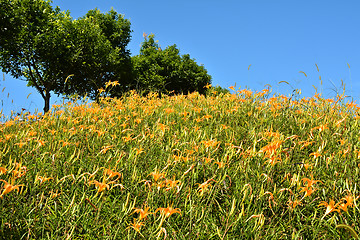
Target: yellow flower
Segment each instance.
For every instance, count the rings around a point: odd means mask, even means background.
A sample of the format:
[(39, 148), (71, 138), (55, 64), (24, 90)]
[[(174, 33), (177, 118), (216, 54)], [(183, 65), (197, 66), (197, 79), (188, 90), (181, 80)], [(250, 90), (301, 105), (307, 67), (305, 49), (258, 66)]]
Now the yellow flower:
[(100, 94), (103, 92), (105, 92), (105, 89), (101, 88), (99, 89), (98, 90)]

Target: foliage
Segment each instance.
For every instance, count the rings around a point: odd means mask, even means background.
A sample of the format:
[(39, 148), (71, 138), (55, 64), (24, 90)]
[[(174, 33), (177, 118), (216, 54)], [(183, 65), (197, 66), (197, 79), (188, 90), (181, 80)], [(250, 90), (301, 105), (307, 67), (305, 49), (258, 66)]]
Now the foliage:
[[(43, 116), (23, 114), (22, 121), (17, 118), (0, 125), (0, 217), (0, 236), (5, 239), (31, 238), (36, 239), (163, 239), (292, 239), (348, 239), (359, 234), (359, 204), (360, 193), (357, 186), (360, 180), (359, 107), (352, 102), (345, 103), (343, 94), (335, 99), (324, 99), (318, 94), (311, 98), (290, 98), (282, 95), (265, 97), (269, 95), (268, 89), (255, 93), (249, 90), (234, 90), (234, 94), (202, 95), (196, 92), (191, 94), (157, 97), (157, 93), (150, 93), (145, 97), (132, 92), (120, 99), (100, 96), (99, 103), (71, 101), (61, 106), (54, 106), (52, 110)], [(114, 85), (109, 82), (106, 89)]]
[(0, 66), (4, 72), (9, 73), (16, 78), (25, 78), (30, 86), (34, 86), (44, 99), (45, 103), (44, 111), (49, 109), (50, 91), (54, 91), (60, 87), (58, 81), (61, 78), (62, 72), (57, 70), (58, 66), (64, 65), (60, 61), (62, 55), (66, 57), (68, 54), (66, 47), (66, 34), (63, 26), (63, 22), (71, 21), (68, 13), (60, 12), (59, 8), (53, 9), (48, 1), (36, 0), (17, 0), (13, 1), (5, 0), (1, 0), (1, 18), (2, 22), (0, 31), (4, 37), (0, 37)]
[(160, 47), (152, 34), (148, 36), (144, 34), (145, 41), (142, 44), (139, 55), (132, 57), (132, 61), (134, 70), (135, 80), (133, 87), (139, 90), (156, 91), (162, 93), (167, 93), (171, 92), (178, 93), (185, 93), (197, 91), (202, 94), (205, 93), (205, 86), (211, 82), (211, 77), (203, 66), (200, 66), (187, 54), (180, 56), (180, 52), (176, 45), (170, 46), (163, 50)]
[(72, 36), (69, 42), (70, 48), (73, 55), (68, 68), (68, 74), (72, 76), (70, 80), (69, 88), (64, 89), (64, 93), (68, 95), (76, 93), (82, 96), (86, 95), (92, 99), (96, 99), (99, 94), (98, 89), (105, 88), (105, 82), (116, 79), (119, 84), (113, 91), (121, 92), (126, 91), (131, 79), (132, 68), (131, 64), (130, 53), (126, 48), (130, 40), (130, 22), (113, 9), (107, 13), (102, 13), (97, 9), (88, 12), (85, 16), (73, 21), (69, 29), (69, 35)]
[(95, 9), (88, 12), (86, 16), (76, 20), (71, 19), (69, 12), (61, 12), (58, 7), (54, 8), (50, 5), (51, 1), (37, 0), (0, 0), (0, 17), (1, 21), (0, 30), (2, 36), (0, 40), (0, 66), (5, 73), (10, 73), (13, 77), (24, 79), (40, 93), (45, 103), (44, 112), (49, 111), (50, 91), (59, 94), (72, 94), (76, 93), (82, 95), (88, 94), (89, 97), (95, 98), (98, 94), (97, 89), (103, 87), (106, 82), (115, 77), (120, 81), (129, 79), (128, 75), (131, 71), (130, 58), (126, 46), (130, 39), (130, 22), (112, 10), (105, 15)]

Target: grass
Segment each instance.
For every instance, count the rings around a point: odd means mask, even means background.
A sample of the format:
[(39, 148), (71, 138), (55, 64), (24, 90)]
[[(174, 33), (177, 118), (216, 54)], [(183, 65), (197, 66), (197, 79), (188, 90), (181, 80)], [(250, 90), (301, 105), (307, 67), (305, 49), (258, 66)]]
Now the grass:
[(156, 93), (143, 97), (133, 92), (120, 100), (102, 97), (99, 103), (72, 101), (55, 107), (45, 115), (24, 115), (0, 125), (0, 220), (0, 236), (5, 239), (235, 239), (240, 237), (248, 239), (342, 239), (357, 238), (360, 231), (359, 191), (358, 186), (360, 179), (359, 107), (352, 103), (345, 103), (343, 94), (334, 99), (324, 99), (318, 94), (311, 98), (271, 96), (267, 89), (257, 93), (232, 88), (232, 93), (224, 94), (211, 93), (206, 97), (196, 93), (158, 98)]

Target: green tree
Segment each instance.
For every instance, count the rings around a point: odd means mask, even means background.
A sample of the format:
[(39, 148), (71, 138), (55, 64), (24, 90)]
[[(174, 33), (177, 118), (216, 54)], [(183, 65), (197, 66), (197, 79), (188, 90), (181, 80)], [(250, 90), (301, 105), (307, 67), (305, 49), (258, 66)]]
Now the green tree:
[[(103, 14), (97, 9), (89, 11), (87, 15), (77, 20), (72, 19), (69, 12), (62, 12), (58, 7), (52, 8), (51, 1), (37, 0), (0, 0), (0, 67), (3, 72), (11, 74), (15, 78), (27, 80), (29, 86), (35, 87), (45, 101), (44, 112), (48, 111), (50, 107), (50, 91), (59, 94), (76, 94), (83, 95), (87, 94), (94, 99), (97, 95), (97, 89), (103, 87), (107, 81), (129, 79), (128, 75), (131, 71), (130, 52), (125, 48), (130, 39), (130, 22), (112, 10), (108, 14)], [(128, 85), (125, 81), (122, 86)]]
[(99, 95), (98, 90), (104, 87), (105, 83), (111, 80), (119, 82), (119, 86), (111, 90), (114, 92), (124, 92), (129, 84), (131, 79), (132, 68), (131, 64), (130, 51), (125, 49), (131, 38), (130, 22), (114, 10), (104, 14), (97, 9), (88, 12), (84, 17), (74, 20), (73, 24), (69, 28), (69, 32), (72, 37), (69, 43), (71, 47), (73, 54), (72, 58), (68, 67), (68, 73), (73, 75), (69, 81), (77, 84), (70, 84), (65, 88), (64, 93), (68, 94), (72, 94), (76, 93), (82, 96), (86, 94), (92, 99), (96, 99)]
[(209, 75), (204, 67), (197, 64), (194, 59), (191, 59), (189, 53), (181, 56), (179, 49), (174, 45), (170, 46), (163, 50), (160, 47), (155, 39), (153, 34), (148, 36), (144, 35), (145, 40), (142, 44), (140, 51), (140, 54), (132, 57), (132, 61), (134, 72), (134, 81), (132, 87), (144, 91), (158, 91), (161, 93), (167, 93), (171, 92), (178, 93), (185, 93), (196, 91), (200, 93), (205, 93), (206, 89), (205, 86), (211, 83), (211, 76)]
[(10, 73), (13, 77), (27, 80), (29, 86), (35, 87), (45, 101), (44, 112), (49, 110), (50, 91), (54, 90), (58, 87), (56, 81), (61, 77), (61, 72), (53, 71), (59, 61), (58, 58), (62, 54), (67, 57), (66, 45), (65, 41), (66, 37), (62, 22), (71, 21), (69, 13), (61, 12), (59, 8), (53, 9), (48, 1), (36, 0), (0, 0), (0, 18), (1, 22), (0, 27), (1, 36), (0, 41), (0, 66), (3, 72)]

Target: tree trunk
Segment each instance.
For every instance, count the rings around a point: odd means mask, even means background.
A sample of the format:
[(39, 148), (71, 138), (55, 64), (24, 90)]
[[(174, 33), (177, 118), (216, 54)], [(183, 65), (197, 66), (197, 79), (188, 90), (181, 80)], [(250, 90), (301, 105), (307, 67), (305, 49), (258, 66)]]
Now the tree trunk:
[(50, 96), (51, 98), (50, 92), (46, 91), (44, 101), (45, 101), (45, 105), (43, 111), (44, 109), (44, 114), (50, 110)]

